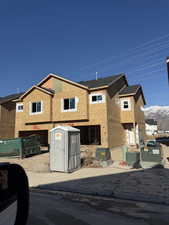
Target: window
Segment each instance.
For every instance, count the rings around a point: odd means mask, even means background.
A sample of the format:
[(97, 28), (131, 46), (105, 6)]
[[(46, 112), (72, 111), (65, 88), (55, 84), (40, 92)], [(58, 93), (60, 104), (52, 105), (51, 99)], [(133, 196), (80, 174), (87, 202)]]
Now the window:
[(124, 109), (128, 109), (129, 108), (128, 101), (124, 101), (123, 103), (123, 107)]
[(130, 100), (123, 100), (125, 99), (121, 100), (121, 106), (122, 110), (131, 110), (131, 107)]
[(16, 111), (19, 112), (23, 112), (23, 103), (18, 103), (16, 106)]
[(32, 102), (31, 105), (31, 109), (30, 114), (37, 114), (42, 113), (42, 102), (40, 101), (38, 102)]
[(97, 103), (101, 103), (105, 102), (105, 98), (104, 95), (100, 94), (92, 94), (90, 97), (90, 103), (92, 104)]
[(92, 96), (92, 102), (101, 101), (102, 101), (102, 95), (94, 95), (96, 96)]
[(72, 98), (62, 99), (62, 105), (63, 103), (62, 110), (63, 111), (76, 111), (77, 109), (77, 101), (78, 101), (76, 97), (74, 98)]

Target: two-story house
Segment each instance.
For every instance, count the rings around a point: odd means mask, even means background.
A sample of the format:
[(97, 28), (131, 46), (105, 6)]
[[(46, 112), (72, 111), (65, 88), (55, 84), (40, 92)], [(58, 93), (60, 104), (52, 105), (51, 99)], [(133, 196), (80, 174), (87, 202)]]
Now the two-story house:
[(31, 88), (16, 100), (16, 123), (15, 136), (17, 137), (26, 136), (32, 134), (39, 134), (41, 138), (41, 144), (46, 146), (49, 142), (49, 131), (54, 127), (61, 125), (67, 125), (79, 128), (81, 133), (81, 145), (94, 145), (104, 147), (110, 147), (120, 146), (125, 144), (134, 145), (139, 142), (139, 136), (144, 137), (145, 129), (144, 114), (141, 110), (141, 106), (145, 105), (145, 101), (141, 86), (137, 85), (133, 86), (129, 86), (124, 74), (106, 77), (95, 80), (76, 82), (64, 78), (58, 75), (50, 74), (39, 83)]
[(16, 99), (22, 95), (24, 93), (19, 94), (14, 94), (3, 97), (0, 97), (0, 139), (11, 138), (13, 138), (15, 134), (15, 125), (16, 103), (12, 101), (15, 99)]

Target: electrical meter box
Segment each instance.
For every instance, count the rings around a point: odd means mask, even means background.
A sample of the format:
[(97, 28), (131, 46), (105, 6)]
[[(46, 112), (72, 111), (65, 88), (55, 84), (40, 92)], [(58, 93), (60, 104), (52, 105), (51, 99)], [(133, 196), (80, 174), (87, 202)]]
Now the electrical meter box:
[(53, 171), (68, 172), (72, 172), (75, 170), (79, 169), (81, 165), (80, 152), (80, 130), (73, 127), (67, 126), (60, 126), (53, 128), (50, 132), (50, 170)]

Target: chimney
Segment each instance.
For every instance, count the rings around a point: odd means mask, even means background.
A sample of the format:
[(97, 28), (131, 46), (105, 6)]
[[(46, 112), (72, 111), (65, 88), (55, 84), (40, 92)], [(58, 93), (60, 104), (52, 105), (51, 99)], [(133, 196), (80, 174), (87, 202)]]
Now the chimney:
[(168, 84), (169, 82), (169, 57), (166, 58), (167, 67), (168, 79)]

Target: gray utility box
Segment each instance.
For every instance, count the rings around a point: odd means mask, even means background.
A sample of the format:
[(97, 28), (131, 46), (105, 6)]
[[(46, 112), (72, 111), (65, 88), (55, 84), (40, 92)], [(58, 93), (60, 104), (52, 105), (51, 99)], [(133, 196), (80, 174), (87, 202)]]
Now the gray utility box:
[(60, 126), (53, 128), (50, 132), (50, 138), (51, 136), (50, 145), (50, 170), (53, 171), (67, 172), (71, 172), (79, 168), (80, 168), (81, 164), (80, 153), (80, 130), (69, 126)]

